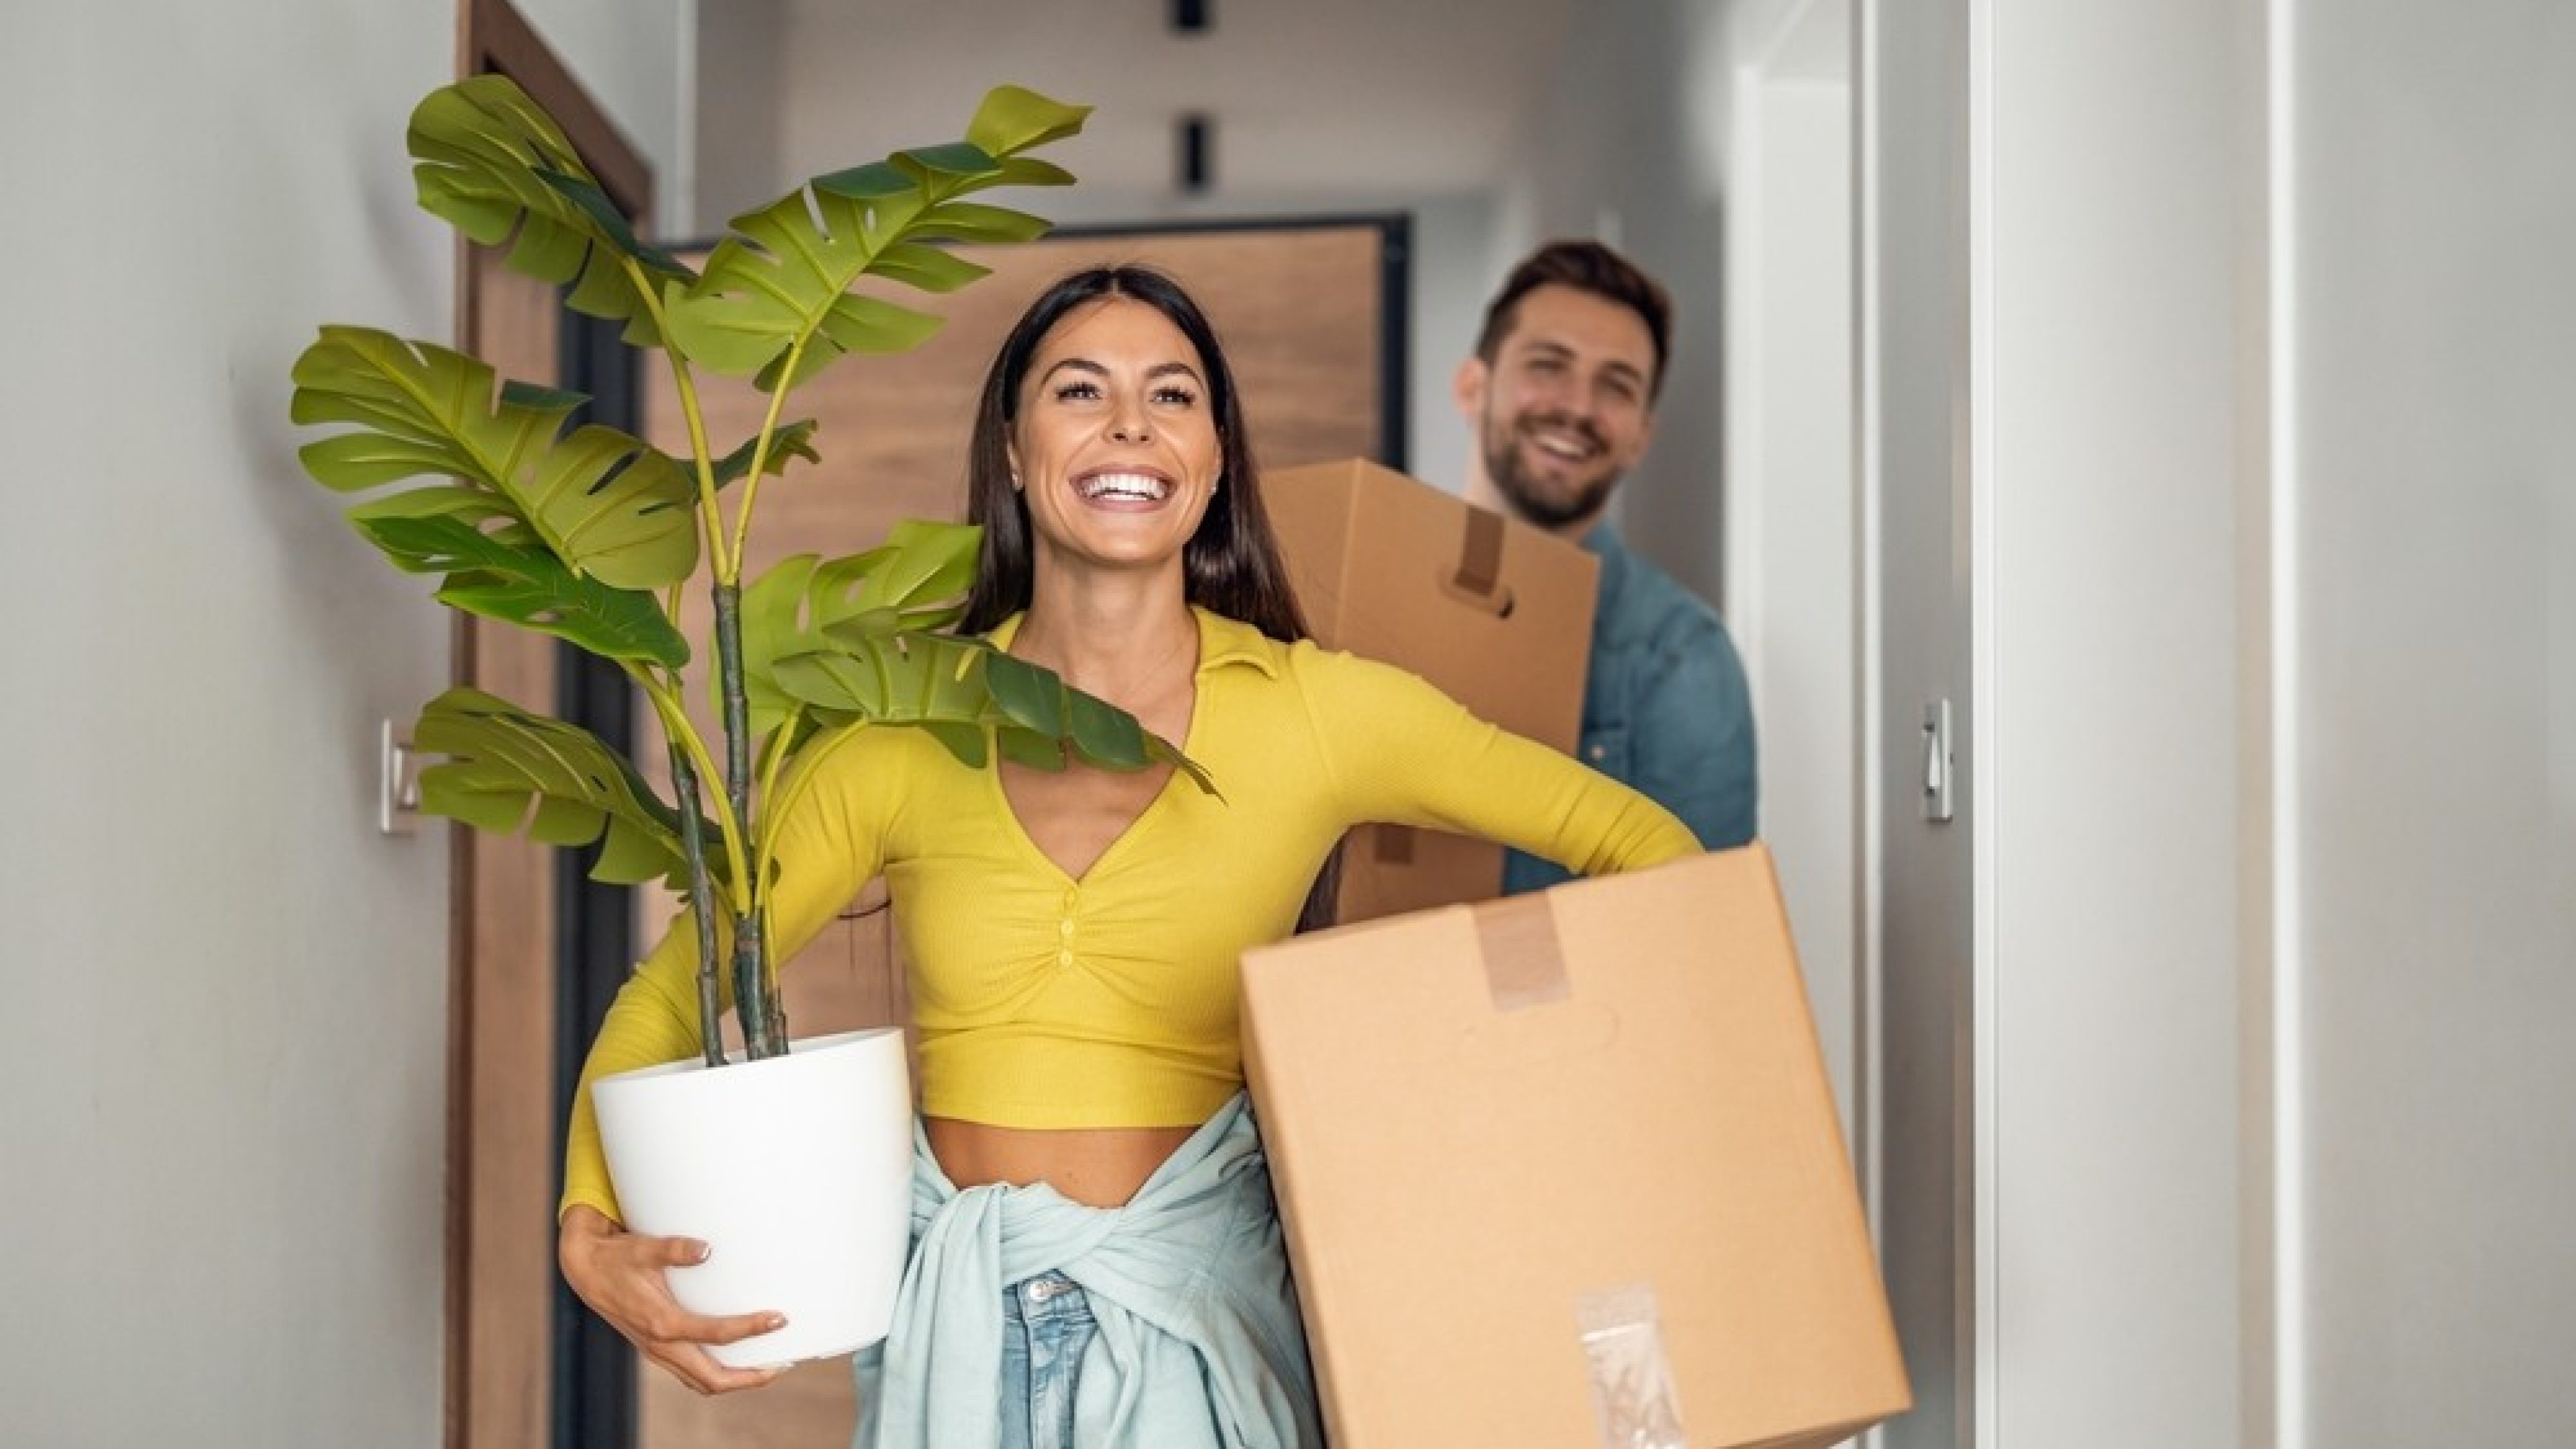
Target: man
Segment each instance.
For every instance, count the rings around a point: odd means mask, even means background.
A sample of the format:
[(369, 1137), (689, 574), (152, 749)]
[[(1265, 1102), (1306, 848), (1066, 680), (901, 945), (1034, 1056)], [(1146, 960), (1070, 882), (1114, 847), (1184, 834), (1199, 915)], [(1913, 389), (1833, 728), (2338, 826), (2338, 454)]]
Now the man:
[[(1748, 689), (1739, 656), (1715, 611), (1630, 550), (1604, 516), (1617, 485), (1646, 452), (1669, 355), (1671, 308), (1662, 287), (1608, 247), (1591, 242), (1554, 242), (1518, 265), (1489, 305), (1475, 353), (1457, 371), (1455, 399), (1476, 436), (1465, 497), (1587, 548), (1602, 565), (1579, 747), (1582, 759), (1672, 809), (1711, 850), (1745, 844), (1756, 834), (1755, 740)], [(1515, 854), (1505, 868), (1507, 894), (1537, 889), (1568, 878), (1551, 863)]]

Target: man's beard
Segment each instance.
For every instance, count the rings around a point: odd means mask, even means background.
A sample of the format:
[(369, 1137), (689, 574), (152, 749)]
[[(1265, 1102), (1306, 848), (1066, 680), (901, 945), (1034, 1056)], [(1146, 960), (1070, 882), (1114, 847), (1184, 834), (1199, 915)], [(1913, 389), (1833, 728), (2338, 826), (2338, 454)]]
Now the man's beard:
[[(1599, 513), (1622, 475), (1608, 470), (1570, 492), (1550, 487), (1524, 467), (1518, 426), (1495, 423), (1489, 416), (1484, 442), (1487, 477), (1524, 520), (1544, 529), (1559, 529)], [(1605, 445), (1590, 426), (1552, 416), (1530, 420), (1533, 426), (1553, 426), (1576, 432), (1597, 451)]]

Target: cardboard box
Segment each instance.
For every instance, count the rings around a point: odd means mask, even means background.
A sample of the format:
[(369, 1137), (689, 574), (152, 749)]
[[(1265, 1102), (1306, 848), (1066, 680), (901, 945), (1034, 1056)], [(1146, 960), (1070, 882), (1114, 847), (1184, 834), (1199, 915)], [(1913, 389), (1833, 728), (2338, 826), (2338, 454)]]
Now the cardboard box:
[(1335, 1449), (1485, 1449), (1497, 1445), (1829, 1446), (1910, 1405), (1909, 1390), (1767, 851), (1757, 845), (1526, 896), (1311, 935), (1245, 955), (1243, 1008), (1247, 1060)]
[[(1571, 753), (1579, 742), (1583, 691), (1598, 584), (1598, 560), (1573, 545), (1363, 459), (1277, 470), (1264, 476), (1264, 495), (1301, 604), (1319, 643), (1404, 667), (1434, 683), (1484, 719)], [(1444, 904), (1490, 899), (1500, 891), (1503, 852), (1496, 846), (1438, 833), (1375, 825), (1354, 833), (1345, 852), (1340, 921), (1351, 922)]]

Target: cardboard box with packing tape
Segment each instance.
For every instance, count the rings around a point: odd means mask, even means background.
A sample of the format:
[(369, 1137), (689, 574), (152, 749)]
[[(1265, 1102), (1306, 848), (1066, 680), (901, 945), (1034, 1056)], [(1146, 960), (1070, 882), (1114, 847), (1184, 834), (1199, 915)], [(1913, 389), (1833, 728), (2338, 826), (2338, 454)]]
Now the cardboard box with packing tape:
[[(1397, 665), (1424, 677), (1485, 719), (1570, 753), (1577, 747), (1598, 575), (1598, 562), (1582, 549), (1376, 464), (1353, 460), (1278, 470), (1264, 475), (1264, 496), (1302, 606), (1318, 643)], [(1354, 832), (1345, 851), (1339, 920), (1353, 922), (1444, 904), (1492, 899), (1501, 889), (1502, 851), (1484, 842), (1399, 827), (1373, 826)]]
[(1909, 1406), (1910, 1393), (1768, 854), (1758, 845), (1528, 896), (1310, 935), (1245, 955), (1245, 1051), (1335, 1449), (1513, 1445), (1796, 1449), (1833, 1444)]

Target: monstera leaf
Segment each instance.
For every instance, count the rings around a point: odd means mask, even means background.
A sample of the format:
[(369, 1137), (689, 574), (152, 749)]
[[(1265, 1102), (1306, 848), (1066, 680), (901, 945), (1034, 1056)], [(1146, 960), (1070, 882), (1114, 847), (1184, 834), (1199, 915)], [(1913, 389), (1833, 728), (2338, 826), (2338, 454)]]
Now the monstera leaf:
[[(422, 808), (483, 829), (523, 833), (540, 842), (564, 847), (601, 843), (592, 878), (615, 885), (660, 880), (685, 885), (686, 864), (679, 837), (680, 819), (625, 762), (588, 731), (520, 709), (505, 700), (469, 688), (450, 689), (426, 706), (414, 733), (417, 748), (449, 757), (421, 774)], [(718, 856), (709, 862), (721, 879), (723, 860)]]
[(752, 734), (768, 735), (804, 706), (775, 677), (779, 658), (828, 648), (827, 629), (865, 619), (877, 634), (942, 627), (956, 619), (971, 581), (981, 530), (973, 526), (909, 520), (896, 524), (886, 545), (859, 555), (827, 561), (804, 554), (783, 560), (743, 591), (743, 675)]
[[(810, 418), (779, 426), (773, 436), (769, 452), (763, 466), (764, 475), (782, 475), (790, 458), (800, 458), (808, 462), (820, 462), (819, 455), (811, 442), (818, 425)], [(756, 437), (746, 440), (730, 453), (712, 461), (712, 471), (716, 488), (721, 489), (749, 474), (760, 440)]]
[(884, 628), (882, 611), (829, 625), (823, 632), (832, 647), (781, 658), (773, 668), (778, 686), (830, 728), (856, 723), (909, 725), (926, 729), (963, 763), (979, 769), (987, 762), (986, 731), (990, 730), (1007, 758), (1044, 768), (1059, 769), (1076, 757), (1100, 767), (1131, 772), (1157, 763), (1175, 765), (1210, 795), (1218, 792), (1205, 770), (1114, 706), (1067, 686), (1053, 673), (1010, 656), (982, 641), (924, 632)]
[(687, 663), (690, 648), (651, 594), (610, 588), (597, 580), (574, 575), (546, 548), (478, 530), (467, 520), (455, 516), (353, 518), (353, 524), (398, 566), (410, 572), (448, 574), (435, 597), (466, 612), (558, 636), (604, 659), (654, 662), (676, 670)]
[(662, 285), (693, 279), (687, 267), (669, 253), (640, 241), (550, 117), (507, 77), (482, 74), (439, 89), (423, 99), (411, 118), (408, 139), (419, 204), (485, 246), (516, 238), (506, 260), (512, 269), (550, 283), (571, 285), (566, 304), (585, 314), (626, 323), (625, 340), (635, 346), (657, 346), (661, 338), (650, 308)]
[(662, 588), (690, 577), (699, 556), (694, 482), (682, 464), (626, 433), (589, 425), (562, 437), (561, 428), (582, 397), (513, 383), (496, 390), (494, 371), (481, 361), (433, 344), (408, 342), (372, 328), (326, 327), (295, 364), (291, 416), (296, 423), (352, 423), (360, 429), (307, 444), (298, 454), (314, 479), (339, 492), (356, 492), (427, 474), (447, 479), (421, 490), (433, 496), (399, 505), (410, 511), (503, 516), (527, 526), (573, 571), (625, 590)]
[(735, 235), (719, 243), (693, 286), (665, 285), (671, 331), (682, 352), (721, 373), (752, 376), (763, 390), (793, 388), (844, 354), (905, 351), (932, 336), (944, 319), (849, 290), (862, 276), (874, 275), (928, 291), (947, 292), (985, 275), (987, 269), (921, 243), (932, 240), (1021, 241), (1043, 234), (1048, 224), (1026, 214), (957, 200), (975, 191), (1007, 184), (1063, 184), (1070, 175), (1017, 153), (1077, 132), (1089, 108), (1063, 106), (1020, 87), (1002, 87), (988, 95), (964, 141), (899, 153), (888, 160), (821, 178), (772, 204), (734, 219)]

